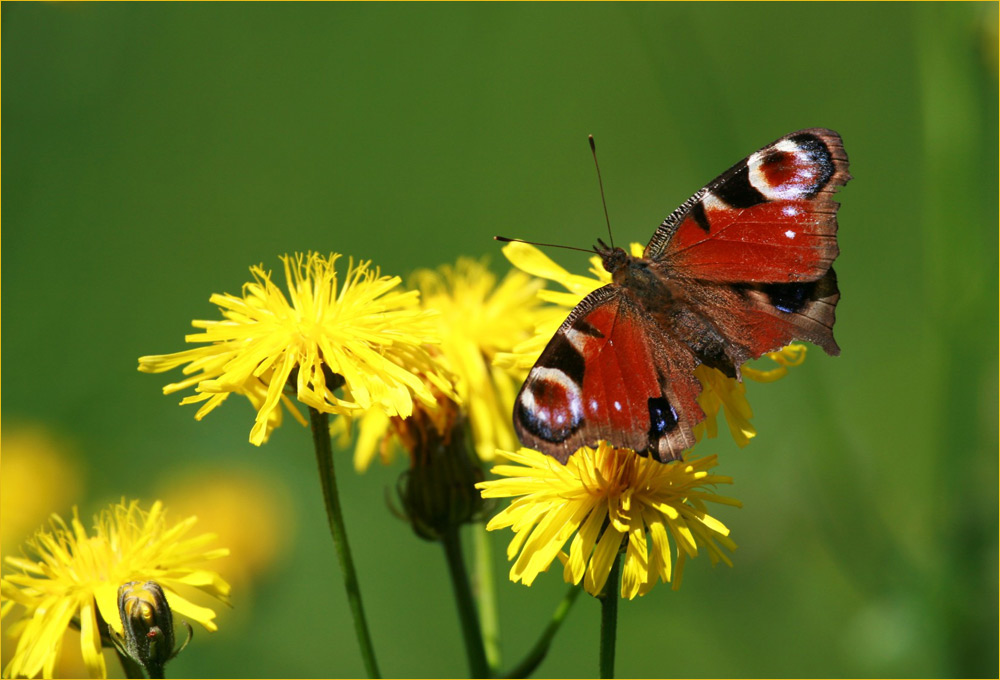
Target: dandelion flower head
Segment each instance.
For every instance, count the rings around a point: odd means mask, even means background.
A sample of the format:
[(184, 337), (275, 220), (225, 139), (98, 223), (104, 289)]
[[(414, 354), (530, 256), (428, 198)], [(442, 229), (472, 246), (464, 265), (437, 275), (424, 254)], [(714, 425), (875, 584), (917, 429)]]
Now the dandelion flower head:
[[(708, 472), (718, 463), (715, 455), (663, 464), (627, 449), (618, 449), (601, 442), (597, 448), (583, 447), (571, 456), (566, 465), (534, 450), (522, 448), (518, 453), (499, 452), (514, 464), (499, 464), (491, 471), (502, 478), (479, 483), (484, 498), (514, 497), (512, 503), (489, 522), (487, 530), (511, 527), (515, 534), (507, 549), (507, 558), (514, 561), (509, 578), (530, 585), (558, 557), (564, 564), (564, 580), (582, 584), (594, 596), (603, 590), (615, 559), (624, 543), (625, 556), (620, 595), (630, 599), (648, 593), (658, 581), (671, 582), (674, 590), (680, 586), (685, 561), (704, 549), (713, 563), (732, 563), (722, 548), (735, 549), (726, 526), (708, 512), (708, 503), (739, 506), (736, 500), (716, 494), (707, 487), (732, 483), (731, 478)], [(572, 538), (568, 554), (563, 549)]]
[[(139, 357), (139, 371), (156, 373), (182, 366), (186, 378), (163, 389), (168, 394), (194, 386), (196, 394), (183, 399), (182, 404), (205, 402), (195, 416), (199, 420), (235, 392), (247, 396), (258, 413), (249, 440), (259, 446), (281, 422), (281, 402), (302, 425), (306, 421), (284, 391), (287, 385), (302, 404), (322, 412), (347, 414), (376, 406), (388, 415), (406, 417), (412, 412), (414, 399), (433, 405), (434, 395), (414, 372), (418, 370), (447, 390), (447, 379), (428, 354), (425, 345), (438, 341), (429, 313), (420, 309), (418, 292), (398, 290), (400, 278), (383, 276), (366, 261), (348, 263), (342, 284), (335, 265), (340, 255), (310, 253), (282, 257), (287, 288), (287, 296), (262, 266), (251, 267), (252, 281), (245, 284), (241, 295), (215, 294), (209, 300), (220, 308), (222, 320), (194, 320), (191, 325), (204, 331), (186, 336), (186, 341), (203, 345), (173, 354)], [(343, 386), (343, 398), (333, 394)]]
[[(500, 281), (483, 262), (469, 258), (459, 258), (455, 265), (445, 265), (435, 270), (419, 269), (412, 276), (413, 287), (420, 291), (422, 308), (435, 313), (434, 320), (441, 342), (432, 351), (453, 375), (455, 396), (467, 419), (477, 454), (483, 460), (491, 461), (497, 448), (508, 449), (517, 445), (511, 423), (511, 414), (516, 393), (526, 374), (526, 369), (506, 370), (492, 364), (494, 357), (501, 352), (509, 352), (518, 344), (530, 338), (539, 320), (551, 314), (550, 309), (537, 296), (543, 282), (512, 269)], [(356, 466), (360, 471), (367, 467), (379, 446), (384, 458), (389, 457), (384, 441), (384, 434), (390, 430), (385, 415), (374, 413), (363, 417), (356, 448)]]
[(155, 580), (165, 591), (170, 607), (176, 614), (197, 622), (210, 631), (216, 630), (215, 611), (186, 599), (192, 587), (228, 604), (229, 585), (214, 572), (199, 567), (199, 563), (228, 555), (228, 549), (205, 547), (216, 538), (211, 534), (187, 535), (197, 520), (193, 516), (175, 524), (167, 524), (163, 505), (157, 500), (148, 512), (141, 509), (137, 500), (127, 503), (123, 500), (95, 516), (94, 535), (88, 535), (75, 508), (69, 525), (57, 515), (52, 515), (50, 529), (42, 529), (26, 543), (25, 557), (6, 556), (5, 562), (10, 568), (0, 581), (4, 619), (17, 606), (24, 607), (24, 619), (17, 624), (20, 632), (15, 653), (3, 673), (8, 677), (34, 677), (40, 672), (51, 678), (60, 653), (64, 634), (72, 626), (79, 628), (82, 655), (91, 678), (108, 676), (102, 651), (102, 620), (117, 633), (123, 633), (116, 599), (119, 586), (130, 581)]

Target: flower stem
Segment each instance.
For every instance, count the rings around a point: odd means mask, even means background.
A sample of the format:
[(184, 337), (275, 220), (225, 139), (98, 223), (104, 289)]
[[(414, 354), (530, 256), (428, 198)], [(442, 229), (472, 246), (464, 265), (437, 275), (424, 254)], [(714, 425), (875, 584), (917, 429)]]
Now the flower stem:
[(619, 595), (619, 579), (621, 554), (617, 552), (610, 573), (601, 594), (598, 596), (601, 602), (600, 660), (600, 678), (614, 678), (615, 648), (616, 642), (617, 614)]
[(506, 674), (506, 678), (525, 678), (530, 676), (544, 659), (549, 650), (552, 640), (562, 624), (575, 601), (582, 590), (580, 586), (571, 586), (555, 610), (551, 620), (539, 639), (523, 660)]
[(313, 439), (329, 525), (343, 574), (345, 586), (354, 621), (356, 634), (367, 673), (372, 678), (381, 678), (363, 608), (360, 589), (349, 546), (338, 493), (330, 439), (328, 414), (309, 408)]
[(492, 541), (485, 528), (485, 522), (478, 522), (474, 525), (473, 534), (475, 565), (475, 584), (478, 597), (480, 620), (486, 657), (489, 668), (495, 674), (501, 663), (500, 640), (497, 605), (496, 579), (494, 570)]
[(472, 678), (485, 678), (490, 676), (485, 653), (480, 625), (463, 557), (458, 527), (452, 527), (442, 535), (441, 541), (445, 551), (452, 582), (471, 674)]

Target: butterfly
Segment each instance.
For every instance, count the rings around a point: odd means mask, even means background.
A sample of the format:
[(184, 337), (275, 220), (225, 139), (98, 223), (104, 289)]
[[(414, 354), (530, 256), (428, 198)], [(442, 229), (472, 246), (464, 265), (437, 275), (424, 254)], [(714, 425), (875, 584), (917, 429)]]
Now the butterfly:
[(696, 400), (702, 387), (693, 370), (702, 363), (740, 381), (740, 365), (797, 340), (811, 341), (833, 356), (841, 352), (832, 334), (839, 292), (832, 264), (838, 254), (836, 213), (839, 205), (831, 196), (851, 178), (841, 137), (833, 130), (814, 128), (790, 133), (742, 160), (688, 199), (659, 225), (640, 258), (598, 240), (596, 250), (613, 281), (589, 294), (573, 309), (540, 355), (517, 396), (512, 419), (521, 443), (565, 462), (579, 446), (595, 446), (598, 440), (652, 455), (663, 462), (677, 459), (696, 442), (692, 428), (706, 417)]

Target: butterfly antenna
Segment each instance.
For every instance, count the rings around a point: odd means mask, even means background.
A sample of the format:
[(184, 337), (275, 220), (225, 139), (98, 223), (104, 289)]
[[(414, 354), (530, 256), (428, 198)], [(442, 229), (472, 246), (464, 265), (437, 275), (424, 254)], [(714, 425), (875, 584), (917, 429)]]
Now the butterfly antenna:
[(588, 139), (594, 160), (598, 178), (604, 212), (608, 228), (609, 236), (611, 243), (611, 248), (614, 249), (614, 243), (612, 234), (610, 224), (601, 175), (597, 158), (595, 141), (592, 134), (588, 135)]
[(494, 236), (494, 240), (502, 242), (518, 242), (537, 246), (559, 248), (579, 251), (581, 252), (592, 253), (593, 251), (585, 249), (558, 244), (550, 244), (500, 236)]

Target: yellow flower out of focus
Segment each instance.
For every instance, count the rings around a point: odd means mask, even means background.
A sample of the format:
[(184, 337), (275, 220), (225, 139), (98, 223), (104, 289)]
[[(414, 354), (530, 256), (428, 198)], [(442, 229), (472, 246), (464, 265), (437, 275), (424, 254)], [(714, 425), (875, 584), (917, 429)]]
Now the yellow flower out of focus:
[[(555, 263), (534, 246), (513, 241), (503, 248), (504, 255), (518, 268), (530, 274), (556, 282), (566, 288), (568, 292), (541, 290), (538, 297), (564, 308), (561, 312), (537, 327), (535, 336), (517, 346), (509, 353), (500, 353), (495, 362), (500, 366), (530, 369), (565, 318), (568, 309), (575, 307), (586, 295), (600, 287), (611, 283), (611, 274), (604, 269), (599, 256), (590, 257), (590, 271), (594, 278), (572, 274)], [(694, 434), (699, 441), (704, 437), (714, 438), (718, 431), (717, 414), (722, 409), (734, 441), (741, 447), (746, 446), (757, 432), (750, 422), (753, 413), (745, 394), (745, 384), (705, 365), (699, 365), (694, 372), (703, 387), (697, 399), (705, 415), (705, 420), (695, 425)], [(800, 364), (805, 360), (806, 346), (794, 342), (779, 351), (762, 356), (778, 364), (774, 369), (759, 369), (746, 364), (741, 367), (742, 376), (758, 382), (772, 382), (787, 374), (789, 368)], [(633, 256), (640, 257), (644, 251), (640, 243), (632, 243), (629, 250)]]
[[(205, 332), (187, 335), (186, 342), (208, 344), (172, 354), (140, 357), (138, 370), (155, 374), (184, 365), (185, 380), (165, 386), (166, 395), (194, 386), (196, 394), (183, 399), (182, 404), (205, 402), (195, 416), (199, 420), (235, 392), (248, 398), (258, 413), (249, 437), (252, 444), (261, 445), (281, 422), (281, 401), (302, 425), (306, 420), (284, 392), (287, 385), (302, 404), (322, 412), (346, 414), (376, 406), (388, 415), (410, 416), (414, 398), (432, 406), (435, 397), (414, 371), (419, 369), (434, 383), (447, 390), (447, 380), (426, 352), (424, 344), (438, 342), (429, 314), (420, 309), (417, 291), (396, 291), (400, 278), (383, 276), (367, 262), (349, 263), (341, 285), (335, 265), (339, 255), (310, 253), (282, 257), (288, 297), (260, 265), (250, 268), (254, 280), (243, 285), (242, 296), (215, 294), (209, 300), (219, 306), (223, 319), (215, 321), (195, 320), (191, 324)], [(344, 386), (344, 398), (337, 397), (333, 391)]]
[[(671, 582), (674, 590), (680, 587), (685, 561), (704, 549), (713, 563), (733, 564), (721, 548), (736, 549), (724, 524), (708, 513), (707, 502), (740, 507), (739, 501), (712, 493), (704, 487), (732, 483), (731, 478), (707, 472), (717, 464), (716, 455), (662, 464), (626, 449), (612, 448), (602, 441), (597, 448), (583, 447), (571, 456), (566, 465), (534, 450), (522, 448), (518, 453), (497, 452), (516, 464), (495, 466), (492, 472), (504, 478), (478, 483), (484, 498), (515, 497), (511, 504), (488, 522), (489, 531), (511, 526), (515, 534), (507, 550), (508, 559), (516, 560), (510, 571), (510, 580), (528, 585), (558, 557), (564, 564), (564, 580), (582, 585), (592, 596), (602, 592), (615, 559), (624, 541), (625, 556), (620, 595), (630, 599), (648, 593), (658, 581)], [(568, 555), (562, 549), (572, 537)]]
[[(293, 542), (298, 523), (295, 519), (291, 490), (278, 479), (264, 471), (238, 468), (222, 465), (199, 464), (170, 475), (157, 486), (157, 496), (178, 516), (197, 515), (200, 527), (215, 534), (221, 543), (229, 548), (231, 554), (214, 562), (212, 567), (242, 593), (250, 590), (256, 581), (279, 565), (288, 555), (287, 546)], [(241, 614), (246, 617), (248, 601), (245, 597), (240, 606)]]
[(77, 453), (71, 443), (41, 424), (5, 424), (0, 441), (0, 519), (0, 553), (8, 554), (43, 523), (54, 509), (68, 510), (80, 496), (84, 480)]
[[(481, 460), (492, 460), (496, 449), (509, 449), (517, 445), (511, 422), (514, 400), (521, 383), (526, 375), (526, 369), (505, 370), (492, 364), (494, 357), (501, 352), (509, 352), (518, 344), (530, 338), (539, 320), (552, 312), (536, 296), (543, 283), (513, 269), (498, 284), (497, 278), (481, 261), (461, 257), (454, 266), (446, 265), (436, 270), (421, 269), (413, 273), (412, 282), (421, 293), (421, 304), (425, 310), (432, 311), (441, 343), (432, 350), (454, 377), (457, 400), (461, 405), (471, 431), (476, 452)], [(359, 471), (367, 468), (377, 452), (386, 460), (391, 452), (385, 441), (385, 435), (392, 431), (385, 413), (373, 410), (362, 418), (355, 448), (355, 466)]]
[(160, 584), (174, 613), (201, 624), (209, 631), (216, 630), (214, 610), (191, 603), (181, 592), (194, 587), (228, 605), (229, 585), (214, 572), (197, 567), (198, 563), (228, 555), (226, 548), (206, 549), (215, 537), (209, 533), (191, 537), (186, 535), (197, 520), (194, 516), (168, 526), (162, 504), (156, 501), (148, 512), (141, 510), (137, 500), (126, 504), (124, 500), (95, 517), (94, 534), (89, 537), (75, 509), (69, 525), (56, 515), (51, 516), (51, 530), (41, 530), (26, 543), (28, 557), (5, 557), (6, 564), (15, 569), (0, 580), (3, 618), (18, 604), (25, 609), (24, 619), (17, 624), (20, 633), (15, 653), (3, 673), (7, 677), (32, 677), (40, 673), (51, 678), (61, 650), (64, 635), (71, 626), (79, 629), (82, 655), (90, 677), (108, 677), (102, 650), (102, 620), (121, 635), (122, 630), (117, 601), (118, 586), (134, 580), (153, 580)]

